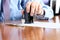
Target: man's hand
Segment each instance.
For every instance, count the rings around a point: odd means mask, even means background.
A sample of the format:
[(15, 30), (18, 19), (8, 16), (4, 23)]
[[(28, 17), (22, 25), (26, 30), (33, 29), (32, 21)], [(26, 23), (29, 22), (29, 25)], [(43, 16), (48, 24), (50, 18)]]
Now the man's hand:
[(30, 15), (33, 16), (35, 14), (43, 15), (42, 11), (43, 13), (43, 10), (41, 4), (37, 2), (27, 2), (26, 6), (26, 10), (28, 14), (30, 11)]

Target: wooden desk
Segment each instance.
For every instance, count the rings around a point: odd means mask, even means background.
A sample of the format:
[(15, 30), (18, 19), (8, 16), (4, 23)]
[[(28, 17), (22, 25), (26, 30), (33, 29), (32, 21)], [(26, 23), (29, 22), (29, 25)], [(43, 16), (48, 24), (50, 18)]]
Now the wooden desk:
[[(60, 40), (59, 36), (60, 38), (59, 34), (60, 36), (60, 32), (59, 31), (60, 29), (58, 29), (56, 30), (57, 29), (48, 28), (44, 29), (44, 28), (30, 27), (25, 27), (25, 29), (24, 30), (18, 27), (14, 26), (10, 26), (3, 24), (5, 23), (0, 23), (0, 40)], [(23, 28), (23, 27), (22, 26), (22, 28)]]
[[(0, 26), (0, 40), (2, 40), (2, 31)], [(0, 25), (1, 26), (1, 25)]]
[(9, 26), (3, 24), (2, 30), (1, 34), (2, 32), (2, 36), (3, 40), (42, 40), (43, 38), (43, 29), (41, 28), (39, 28), (27, 27), (23, 30), (21, 28)]

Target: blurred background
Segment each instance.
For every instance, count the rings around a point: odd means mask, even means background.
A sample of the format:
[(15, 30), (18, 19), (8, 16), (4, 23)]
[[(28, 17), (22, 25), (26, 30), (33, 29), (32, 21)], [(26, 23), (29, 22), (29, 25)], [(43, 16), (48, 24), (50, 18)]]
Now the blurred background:
[(60, 3), (59, 5), (60, 0), (43, 0), (44, 4), (48, 5), (53, 9), (55, 17), (57, 15), (60, 15)]

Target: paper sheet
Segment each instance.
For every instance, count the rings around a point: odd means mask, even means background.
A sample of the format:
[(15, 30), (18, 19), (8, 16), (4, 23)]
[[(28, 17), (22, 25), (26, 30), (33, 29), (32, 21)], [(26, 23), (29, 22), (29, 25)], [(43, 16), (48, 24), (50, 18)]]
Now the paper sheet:
[(7, 23), (5, 24), (16, 26), (20, 27), (19, 26), (21, 27), (26, 26), (31, 27), (29, 26), (33, 27), (37, 27), (48, 28), (57, 28), (55, 29), (60, 28), (60, 23), (55, 23), (43, 22), (33, 22), (35, 23), (27, 24), (17, 24)]

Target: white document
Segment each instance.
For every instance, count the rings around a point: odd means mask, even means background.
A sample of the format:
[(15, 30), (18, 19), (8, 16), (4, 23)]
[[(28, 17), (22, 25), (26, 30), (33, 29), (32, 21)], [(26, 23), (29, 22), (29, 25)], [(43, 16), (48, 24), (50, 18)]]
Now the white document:
[(22, 23), (19, 24), (7, 23), (6, 24), (14, 26), (22, 27), (26, 26), (31, 27), (29, 26), (33, 27), (37, 27), (48, 28), (52, 28), (59, 29), (60, 27), (60, 23), (56, 23), (44, 22), (33, 22), (35, 23), (27, 24), (20, 24)]

